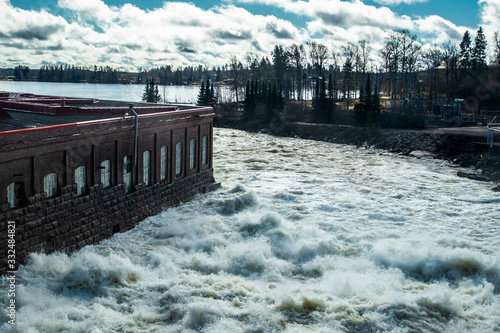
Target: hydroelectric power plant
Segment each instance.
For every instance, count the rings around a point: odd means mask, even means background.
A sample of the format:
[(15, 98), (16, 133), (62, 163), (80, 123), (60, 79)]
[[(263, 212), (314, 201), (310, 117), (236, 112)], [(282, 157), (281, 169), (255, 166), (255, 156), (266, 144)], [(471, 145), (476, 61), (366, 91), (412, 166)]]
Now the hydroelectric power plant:
[[(173, 206), (191, 199), (194, 195), (217, 187), (213, 177), (212, 156), (213, 110), (209, 108), (183, 107), (149, 104), (136, 105), (119, 102), (13, 93), (3, 93), (0, 97), (0, 163), (2, 170), (0, 178), (0, 220), (3, 231), (9, 222), (15, 222), (15, 268), (3, 260), (0, 266), (0, 274), (12, 271), (32, 252), (74, 251), (86, 245), (95, 244), (119, 231), (128, 230), (148, 216), (158, 213), (166, 206)], [(3, 246), (2, 253), (6, 259), (10, 250)], [(7, 244), (8, 233), (3, 233), (0, 239)]]

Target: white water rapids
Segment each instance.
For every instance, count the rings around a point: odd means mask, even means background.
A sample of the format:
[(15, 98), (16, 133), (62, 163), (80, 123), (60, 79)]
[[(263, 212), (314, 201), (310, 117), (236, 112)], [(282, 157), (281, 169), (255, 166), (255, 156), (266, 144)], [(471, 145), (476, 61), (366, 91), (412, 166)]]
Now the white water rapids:
[[(380, 151), (299, 139), (281, 138), (226, 129), (215, 129), (214, 158), (215, 178), (223, 184), (221, 189), (147, 219), (135, 228), (94, 246), (89, 246), (73, 254), (35, 254), (17, 273), (17, 325), (1, 324), (2, 332), (275, 332), (500, 332), (500, 195), (489, 190), (495, 185), (457, 177), (457, 169), (444, 161), (409, 158)], [(4, 278), (2, 285), (1, 310), (6, 313), (7, 284)]]

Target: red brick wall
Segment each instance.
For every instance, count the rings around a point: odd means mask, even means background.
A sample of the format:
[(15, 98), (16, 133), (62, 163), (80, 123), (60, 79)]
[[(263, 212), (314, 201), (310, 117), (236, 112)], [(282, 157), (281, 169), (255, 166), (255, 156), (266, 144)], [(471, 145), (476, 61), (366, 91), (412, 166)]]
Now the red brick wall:
[[(126, 196), (123, 181), (123, 156), (134, 156), (135, 119), (131, 117), (119, 120), (90, 123), (83, 126), (57, 126), (47, 130), (20, 131), (10, 135), (0, 134), (0, 230), (7, 230), (7, 221), (14, 219), (18, 225), (17, 233), (20, 258), (25, 258), (31, 251), (73, 250), (87, 244), (93, 244), (111, 235), (113, 228), (121, 230), (128, 229), (149, 215), (157, 213), (164, 206), (172, 206), (191, 198), (194, 194), (205, 191), (205, 185), (214, 182), (212, 174), (212, 147), (213, 115), (210, 108), (197, 111), (179, 112), (175, 116), (168, 114), (139, 117), (138, 163), (133, 173), (134, 192)], [(10, 183), (24, 181), (27, 206), (11, 209), (7, 199), (7, 187)], [(47, 199), (44, 190), (43, 178), (50, 173), (58, 173), (59, 192), (58, 197)], [(75, 169), (85, 165), (88, 189), (85, 195), (76, 197)], [(111, 160), (111, 176), (112, 188), (102, 189), (100, 163), (105, 160)], [(143, 182), (143, 152), (147, 150), (151, 151), (151, 185), (146, 187)], [(162, 146), (168, 146), (168, 166), (167, 179), (160, 182), (160, 150)], [(183, 170), (180, 176), (175, 174), (175, 147), (177, 142), (183, 142)], [(197, 141), (196, 168), (189, 171), (189, 141), (192, 137)], [(201, 139), (206, 134), (209, 139), (209, 164), (201, 166)], [(5, 250), (7, 232), (0, 232), (1, 252)], [(0, 265), (0, 274), (5, 267)]]

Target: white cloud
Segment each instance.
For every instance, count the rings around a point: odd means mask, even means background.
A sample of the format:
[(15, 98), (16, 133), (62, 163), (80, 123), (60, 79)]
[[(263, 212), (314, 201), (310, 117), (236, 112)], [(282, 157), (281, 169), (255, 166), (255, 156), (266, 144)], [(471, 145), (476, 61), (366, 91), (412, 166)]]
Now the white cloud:
[(383, 5), (394, 6), (396, 6), (401, 4), (405, 4), (424, 3), (430, 1), (428, 0), (373, 0), (376, 2)]
[(134, 70), (139, 67), (153, 67), (171, 64), (175, 66), (195, 65), (200, 64), (217, 66), (225, 64), (233, 53), (243, 60), (246, 52), (259, 52), (266, 55), (270, 53), (275, 44), (301, 43), (308, 39), (308, 35), (294, 26), (291, 22), (271, 16), (255, 15), (244, 9), (231, 5), (214, 7), (205, 11), (191, 3), (171, 2), (164, 2), (163, 7), (149, 11), (145, 11), (130, 4), (119, 6), (107, 6), (102, 0), (59, 0), (58, 4), (65, 13), (69, 21), (44, 11), (25, 11), (14, 7), (4, 0), (0, 0), (0, 43), (4, 48), (4, 53), (0, 57), (4, 66), (15, 66), (20, 63), (37, 68), (43, 63), (69, 63), (79, 65), (108, 65), (119, 68)]
[[(438, 16), (414, 19), (397, 14), (386, 7), (369, 6), (358, 0), (349, 1), (331, 0), (225, 0), (226, 5), (215, 6), (207, 10), (199, 8), (193, 3), (165, 1), (162, 7), (146, 11), (130, 4), (118, 6), (108, 6), (101, 0), (59, 0), (58, 12), (64, 12), (66, 19), (43, 10), (37, 11), (25, 11), (14, 7), (5, 0), (0, 0), (0, 44), (4, 50), (0, 58), (5, 66), (9, 67), (23, 64), (36, 68), (43, 62), (82, 65), (104, 65), (131, 70), (142, 67), (199, 65), (218, 66), (225, 64), (234, 53), (242, 61), (248, 51), (268, 56), (276, 44), (287, 46), (293, 43), (298, 44), (313, 40), (321, 42), (330, 47), (337, 47), (346, 42), (356, 42), (364, 38), (375, 50), (382, 46), (387, 33), (394, 29), (407, 29), (425, 34), (425, 42), (434, 43), (456, 37), (466, 30)], [(232, 3), (258, 3), (277, 7), (294, 14), (307, 18), (306, 26), (298, 28), (289, 21), (269, 15), (256, 15)], [(482, 5), (484, 22), (494, 23), (496, 17), (488, 11), (499, 7), (492, 0), (479, 0)]]
[(484, 26), (485, 30), (496, 31), (500, 31), (500, 1), (496, 0), (479, 0), (478, 3), (480, 5), (481, 23)]
[(463, 35), (468, 28), (466, 27), (460, 27), (449, 21), (439, 16), (435, 15), (433, 15), (415, 20), (416, 27), (420, 34), (424, 35), (422, 38), (423, 42), (436, 45), (439, 45), (449, 41), (460, 41)]

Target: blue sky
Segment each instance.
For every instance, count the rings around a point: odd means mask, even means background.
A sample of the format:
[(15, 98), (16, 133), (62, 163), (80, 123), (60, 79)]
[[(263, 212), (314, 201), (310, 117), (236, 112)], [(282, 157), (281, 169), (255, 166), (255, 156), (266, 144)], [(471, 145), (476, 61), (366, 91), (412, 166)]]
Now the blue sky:
[(382, 47), (387, 34), (396, 29), (407, 29), (418, 36), (423, 47), (438, 46), (447, 41), (458, 43), (466, 29), (474, 35), (479, 25), (483, 27), (490, 41), (494, 31), (500, 31), (500, 1), (494, 0), (256, 0), (182, 1), (133, 0), (129, 1), (106, 0), (0, 0), (0, 67), (13, 67), (19, 64), (26, 64), (33, 68), (50, 63), (65, 63), (81, 65), (103, 64), (128, 70), (166, 65), (180, 66), (191, 65), (219, 66), (225, 64), (233, 54), (243, 61), (250, 54), (254, 56), (269, 56), (274, 45), (304, 44), (311, 41), (323, 43), (333, 52), (347, 43), (355, 43), (365, 39), (372, 48), (373, 65), (376, 66), (378, 50)]
[[(475, 27), (479, 25), (480, 21), (479, 7), (477, 1), (472, 0), (429, 0), (431, 1), (418, 2), (411, 4), (404, 3), (388, 6), (394, 11), (402, 15), (415, 16), (421, 16), (438, 15), (453, 22), (458, 25), (462, 25), (471, 27)], [(304, 25), (305, 19), (299, 15), (295, 15), (287, 14), (284, 10), (271, 6), (252, 4), (239, 4), (243, 7), (256, 14), (265, 15), (273, 15), (291, 20), (300, 25)], [(111, 6), (120, 6), (126, 3), (130, 3), (144, 10), (151, 10), (162, 7), (164, 1), (152, 0), (135, 0), (131, 1), (109, 0), (104, 0), (104, 3)], [(25, 9), (39, 9), (42, 7), (46, 7), (52, 10), (57, 7), (57, 0), (10, 0), (14, 6)], [(179, 1), (181, 2), (194, 3), (197, 7), (208, 9), (221, 3), (221, 1), (215, 1), (203, 0), (201, 1)], [(369, 5), (380, 6), (376, 1), (366, 0), (364, 3)]]

